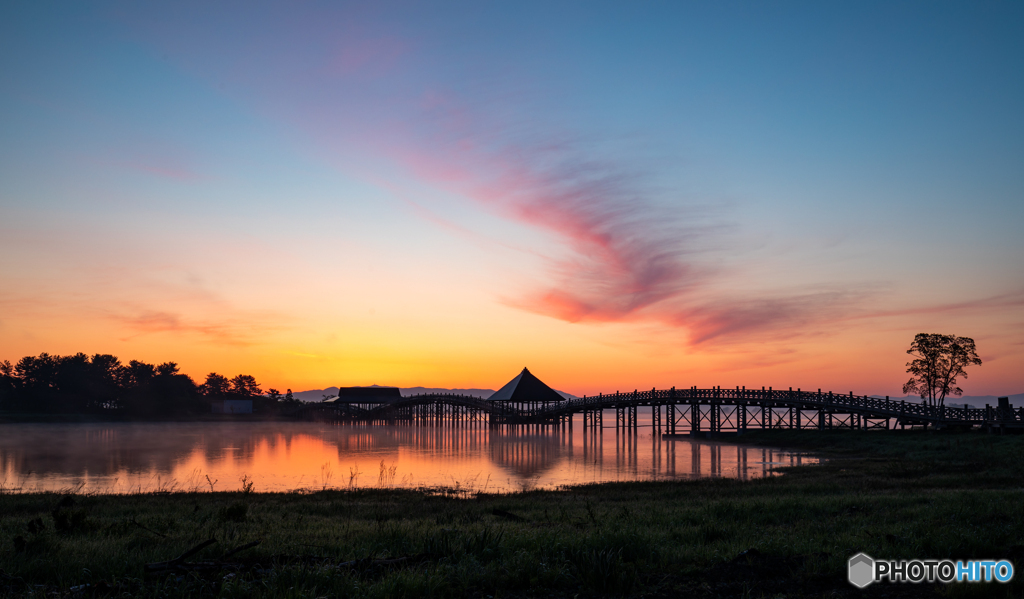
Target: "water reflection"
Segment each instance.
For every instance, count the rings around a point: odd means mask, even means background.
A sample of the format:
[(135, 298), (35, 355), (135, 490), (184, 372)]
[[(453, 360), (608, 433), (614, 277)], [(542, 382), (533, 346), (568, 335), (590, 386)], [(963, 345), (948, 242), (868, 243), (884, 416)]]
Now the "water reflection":
[(609, 429), (583, 431), (581, 419), (570, 431), (490, 430), (484, 427), (358, 427), (311, 423), (0, 424), (0, 484), (2, 490), (39, 491), (78, 488), (85, 492), (127, 493), (166, 490), (238, 490), (243, 475), (254, 481), (256, 490), (270, 491), (381, 486), (458, 488), (467, 491), (501, 492), (608, 481), (680, 479), (711, 476), (747, 479), (770, 475), (776, 466), (814, 463), (817, 459), (786, 451), (706, 441), (662, 440), (649, 429), (634, 433)]

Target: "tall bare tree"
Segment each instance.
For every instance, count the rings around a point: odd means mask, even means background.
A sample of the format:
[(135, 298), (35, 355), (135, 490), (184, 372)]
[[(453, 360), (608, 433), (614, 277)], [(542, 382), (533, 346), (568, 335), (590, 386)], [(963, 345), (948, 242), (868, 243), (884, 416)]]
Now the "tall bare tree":
[(907, 372), (912, 374), (912, 378), (903, 387), (904, 393), (917, 393), (931, 406), (942, 406), (947, 395), (959, 396), (963, 394), (962, 388), (956, 386), (958, 377), (967, 378), (966, 367), (972, 365), (981, 365), (982, 361), (976, 353), (974, 339), (949, 335), (920, 333), (916, 335), (907, 353), (913, 355), (915, 359), (907, 364)]

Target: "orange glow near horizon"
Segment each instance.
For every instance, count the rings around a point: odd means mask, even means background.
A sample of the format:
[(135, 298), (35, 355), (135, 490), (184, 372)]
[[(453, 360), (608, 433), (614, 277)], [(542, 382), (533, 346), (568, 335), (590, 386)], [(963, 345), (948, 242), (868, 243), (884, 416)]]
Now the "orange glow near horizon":
[[(684, 329), (664, 329), (645, 323), (574, 324), (498, 306), (479, 315), (464, 311), (441, 322), (407, 323), (405, 328), (389, 325), (387, 313), (353, 323), (338, 323), (313, 333), (314, 323), (304, 323), (307, 331), (272, 332), (239, 343), (219, 341), (195, 330), (170, 330), (128, 335), (104, 322), (67, 322), (67, 328), (51, 317), (21, 344), (4, 343), (5, 360), (41, 353), (112, 353), (125, 361), (137, 359), (154, 363), (177, 361), (182, 371), (201, 383), (208, 372), (254, 375), (264, 389), (301, 391), (336, 386), (378, 385), (497, 389), (526, 366), (554, 388), (578, 395), (639, 389), (698, 386), (799, 388), (900, 396), (905, 376), (906, 348), (916, 328), (865, 328), (839, 327), (832, 334), (798, 335), (780, 341), (688, 346)], [(988, 335), (975, 336), (984, 364), (969, 370), (969, 378), (960, 384), (968, 395), (1000, 395), (1021, 393), (1018, 349), (1010, 336), (991, 330)]]

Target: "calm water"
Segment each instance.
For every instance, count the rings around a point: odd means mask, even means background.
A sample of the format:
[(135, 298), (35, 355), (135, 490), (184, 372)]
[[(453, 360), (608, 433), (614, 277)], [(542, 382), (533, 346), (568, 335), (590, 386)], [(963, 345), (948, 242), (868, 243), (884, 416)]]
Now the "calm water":
[(88, 493), (238, 490), (244, 476), (258, 492), (360, 487), (453, 488), (462, 491), (506, 492), (594, 482), (724, 477), (747, 479), (771, 475), (774, 467), (815, 463), (817, 459), (798, 453), (715, 442), (658, 439), (648, 427), (627, 436), (607, 427), (600, 436), (584, 434), (579, 419), (572, 434), (493, 431), (485, 428), (380, 427), (342, 426), (318, 423), (202, 423), (0, 424), (0, 487), (5, 491), (35, 491), (76, 489)]

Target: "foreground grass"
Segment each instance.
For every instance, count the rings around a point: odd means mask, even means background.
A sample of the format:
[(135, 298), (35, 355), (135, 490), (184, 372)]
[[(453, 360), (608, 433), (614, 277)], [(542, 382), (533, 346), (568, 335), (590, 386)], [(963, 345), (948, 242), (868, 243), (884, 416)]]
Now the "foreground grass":
[[(743, 441), (776, 446), (803, 447), (830, 458), (820, 465), (790, 469), (784, 476), (746, 482), (723, 480), (593, 485), (562, 491), (458, 499), (409, 491), (324, 492), (309, 494), (199, 493), (118, 496), (0, 495), (0, 593), (17, 596), (359, 597), (694, 596), (701, 597), (1024, 596), (1021, 573), (1009, 585), (874, 585), (861, 592), (845, 582), (845, 561), (860, 550), (879, 558), (1007, 558), (1024, 569), (1024, 437), (896, 431), (748, 435)], [(146, 573), (144, 564), (170, 560), (209, 538), (218, 541), (183, 561), (193, 565)], [(228, 556), (230, 550), (258, 541), (257, 545)]]

